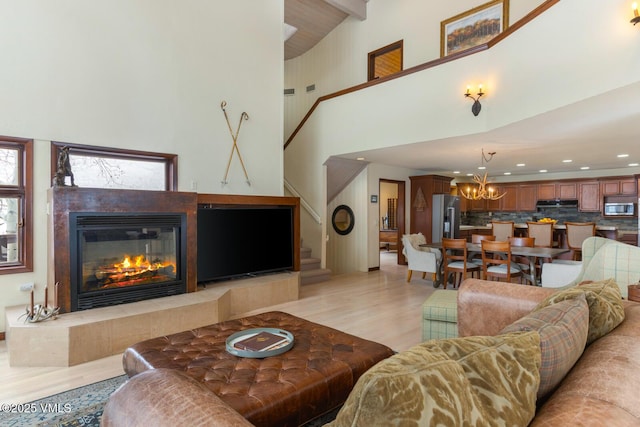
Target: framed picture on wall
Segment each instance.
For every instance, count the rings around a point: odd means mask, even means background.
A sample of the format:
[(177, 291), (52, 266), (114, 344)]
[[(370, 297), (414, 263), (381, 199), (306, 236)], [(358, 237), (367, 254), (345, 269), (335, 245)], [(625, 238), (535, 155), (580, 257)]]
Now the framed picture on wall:
[(457, 15), (441, 22), (441, 58), (453, 53), (471, 48), (488, 42), (507, 28), (509, 19), (509, 0), (494, 0)]

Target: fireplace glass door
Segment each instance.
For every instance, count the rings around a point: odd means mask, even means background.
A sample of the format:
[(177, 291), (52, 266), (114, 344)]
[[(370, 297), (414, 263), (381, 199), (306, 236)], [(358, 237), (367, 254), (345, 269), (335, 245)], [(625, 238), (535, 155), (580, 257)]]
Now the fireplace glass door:
[(76, 213), (69, 215), (73, 226), (71, 248), (72, 311), (136, 301), (186, 292), (186, 287), (183, 279), (185, 275), (183, 256), (185, 252), (183, 227), (185, 219), (182, 214), (97, 214)]

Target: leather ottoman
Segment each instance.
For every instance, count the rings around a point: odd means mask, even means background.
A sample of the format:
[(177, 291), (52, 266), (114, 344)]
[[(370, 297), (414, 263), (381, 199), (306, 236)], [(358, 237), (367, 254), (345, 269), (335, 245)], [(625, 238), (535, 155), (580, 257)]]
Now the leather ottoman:
[[(140, 342), (127, 349), (123, 356), (123, 366), (129, 378), (148, 369), (165, 368), (180, 370), (201, 383), (256, 426), (299, 426), (342, 405), (358, 379), (363, 373), (378, 362), (394, 354), (389, 347), (281, 312), (269, 312), (240, 319), (227, 321), (205, 327)], [(295, 339), (293, 348), (281, 355), (260, 359), (236, 357), (228, 353), (225, 348), (226, 338), (238, 331), (259, 327), (272, 327), (285, 329), (293, 334)]]

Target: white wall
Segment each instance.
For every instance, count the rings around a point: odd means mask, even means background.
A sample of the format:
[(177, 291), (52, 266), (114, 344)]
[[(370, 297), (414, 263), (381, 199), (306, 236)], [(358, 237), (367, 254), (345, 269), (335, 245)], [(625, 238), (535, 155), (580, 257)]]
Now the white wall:
[[(34, 191), (34, 273), (0, 275), (0, 331), (4, 330), (4, 306), (27, 304), (29, 295), (18, 290), (20, 283), (36, 282), (36, 299), (41, 301), (46, 280), (46, 190), (50, 187), (49, 141), (54, 141), (172, 153), (179, 155), (178, 178), (180, 191), (192, 191), (191, 181), (196, 183), (198, 192), (267, 195), (282, 195), (283, 169), (282, 149), (283, 129), (282, 85), (283, 67), (282, 25), (284, 13), (282, 0), (191, 0), (187, 2), (164, 0), (114, 0), (107, 2), (89, 2), (77, 0), (0, 0), (0, 49), (4, 55), (0, 70), (0, 135), (35, 138)], [(219, 104), (227, 100), (227, 111), (235, 130), (242, 111), (246, 111), (250, 117), (243, 125), (237, 142), (252, 184), (248, 186), (236, 155), (232, 163), (227, 186), (221, 184), (233, 142)]]
[[(407, 69), (440, 57), (440, 22), (484, 3), (488, 0), (429, 1), (419, 0), (369, 0), (367, 4), (367, 20), (361, 21), (356, 18), (348, 18), (311, 50), (300, 56), (285, 62), (285, 88), (295, 88), (295, 96), (285, 96), (285, 138), (288, 138), (318, 97), (366, 82), (367, 78), (367, 53), (403, 39), (403, 68)], [(544, 2), (544, 0), (510, 0), (510, 23), (515, 22)], [(307, 93), (304, 88), (314, 83), (317, 89), (313, 92)]]
[[(322, 102), (285, 151), (285, 176), (311, 204), (319, 209), (322, 205), (322, 162), (333, 155), (438, 139), (452, 136), (481, 133), (636, 83), (640, 74), (640, 57), (637, 53), (638, 30), (628, 23), (630, 16), (629, 1), (616, 0), (604, 6), (597, 0), (565, 0), (558, 3), (491, 49), (401, 78)], [(439, 46), (439, 32), (425, 41), (413, 15), (421, 11), (419, 23), (432, 27), (431, 35), (441, 21), (459, 12), (450, 10), (443, 14), (427, 13), (425, 2), (411, 1), (386, 2), (373, 0), (368, 3), (368, 19), (361, 24), (348, 20), (303, 57), (287, 62), (285, 69), (285, 86), (290, 87), (292, 82), (301, 81), (304, 72), (309, 73), (305, 84), (314, 83), (315, 75), (323, 75), (320, 89), (345, 82), (347, 87), (365, 81), (352, 70), (358, 69), (361, 76), (366, 75), (366, 52), (401, 38), (405, 39), (405, 49), (423, 49), (431, 53), (431, 58), (409, 53), (408, 57), (419, 62), (437, 57)], [(464, 98), (455, 95), (473, 80), (485, 82), (492, 94), (491, 102), (477, 119), (470, 116)], [(369, 25), (376, 22), (385, 22), (377, 27), (380, 34), (390, 33), (386, 41), (376, 40), (375, 46), (368, 46), (363, 42), (378, 33), (369, 30)], [(402, 38), (390, 30), (402, 26)], [(591, 23), (588, 30), (574, 30), (583, 27), (585, 22)], [(532, 2), (530, 10), (542, 2)], [(519, 13), (514, 11), (511, 18), (517, 19)], [(371, 230), (368, 241), (376, 238)], [(290, 107), (285, 107), (288, 121)], [(285, 133), (291, 130), (288, 124)]]

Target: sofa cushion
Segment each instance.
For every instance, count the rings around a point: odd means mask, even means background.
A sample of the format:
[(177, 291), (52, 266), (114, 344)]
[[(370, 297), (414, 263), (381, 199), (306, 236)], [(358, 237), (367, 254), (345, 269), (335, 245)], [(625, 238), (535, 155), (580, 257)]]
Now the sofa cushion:
[(587, 345), (611, 331), (624, 320), (624, 309), (620, 289), (613, 278), (601, 281), (584, 283), (574, 287), (559, 291), (551, 295), (539, 303), (535, 310), (538, 310), (553, 304), (568, 299), (572, 299), (584, 293), (589, 307), (589, 330), (587, 338)]
[(585, 296), (581, 294), (577, 298), (562, 301), (533, 312), (503, 329), (501, 333), (506, 333), (522, 331), (537, 331), (540, 335), (541, 356), (540, 379), (540, 386), (537, 394), (539, 402), (555, 389), (581, 356), (585, 347), (588, 332), (589, 318), (589, 311)]
[(540, 350), (540, 336), (536, 331), (507, 334), (493, 337), (470, 337), (428, 341), (380, 362), (364, 374), (358, 381), (336, 419), (328, 426), (427, 425), (527, 425), (535, 415), (536, 394), (539, 384)]

